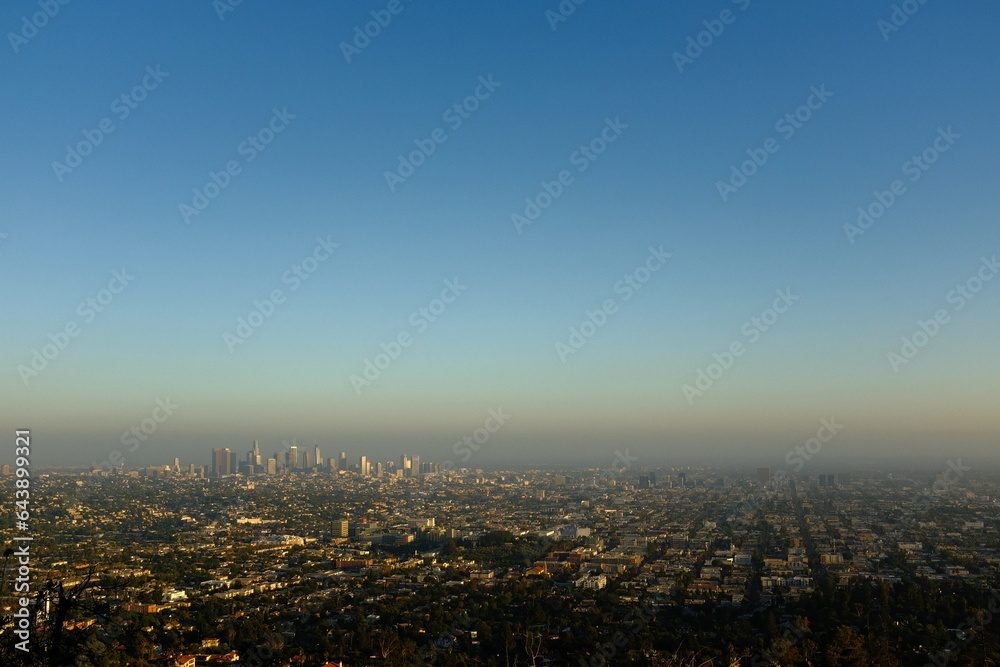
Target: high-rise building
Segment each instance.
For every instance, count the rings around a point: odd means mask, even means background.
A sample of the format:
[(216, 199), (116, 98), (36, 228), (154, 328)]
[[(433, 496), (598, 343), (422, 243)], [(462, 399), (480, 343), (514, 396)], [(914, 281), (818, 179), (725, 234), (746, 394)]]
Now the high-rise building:
[(411, 459), (411, 476), (417, 477), (421, 475), (420, 459), (419, 455), (414, 455)]
[(332, 521), (333, 535), (337, 537), (349, 537), (349, 521), (346, 519)]
[(768, 484), (771, 479), (770, 467), (757, 467), (756, 473), (757, 481), (762, 484)]
[(341, 451), (339, 457), (339, 461), (338, 470), (346, 470), (348, 469), (346, 452)]
[(371, 466), (368, 460), (367, 456), (361, 455), (359, 461), (359, 473), (363, 476), (369, 476), (371, 471)]
[(181, 471), (180, 461), (179, 457), (175, 457), (174, 460), (173, 467), (173, 471), (176, 473), (180, 473)]
[(288, 456), (288, 466), (287, 466), (290, 470), (294, 470), (298, 469), (299, 465), (298, 450), (297, 446), (293, 445), (289, 447)]
[(314, 465), (318, 468), (322, 467), (322, 459), (320, 447), (316, 444), (314, 444), (313, 459)]
[(267, 475), (277, 475), (277, 458), (269, 458), (267, 461)]
[(238, 454), (234, 451), (230, 451), (227, 447), (227, 451), (229, 455), (229, 474), (236, 474), (238, 467)]
[(337, 465), (337, 459), (333, 457), (329, 457), (328, 462), (328, 467), (331, 472), (338, 470)]
[(254, 440), (252, 453), (253, 459), (251, 462), (256, 466), (261, 466), (263, 462), (262, 460), (262, 456), (260, 452), (259, 444), (258, 440)]
[(217, 477), (232, 474), (230, 464), (230, 450), (227, 448), (214, 448), (212, 451), (212, 473)]
[(303, 469), (311, 469), (313, 465), (312, 458), (312, 452), (305, 451), (303, 455), (304, 459), (303, 464)]

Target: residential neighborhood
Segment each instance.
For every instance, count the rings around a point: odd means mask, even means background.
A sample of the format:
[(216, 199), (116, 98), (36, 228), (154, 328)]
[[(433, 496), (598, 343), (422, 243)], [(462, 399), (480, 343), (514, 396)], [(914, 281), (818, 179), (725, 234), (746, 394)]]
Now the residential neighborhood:
[[(73, 653), (74, 664), (198, 666), (220, 664), (303, 665), (590, 664), (599, 657), (613, 664), (681, 664), (695, 654), (722, 664), (856, 664), (838, 656), (883, 656), (887, 664), (923, 664), (935, 653), (972, 665), (996, 640), (978, 636), (967, 620), (974, 609), (988, 610), (1000, 577), (1000, 488), (997, 477), (971, 473), (958, 485), (941, 485), (941, 474), (895, 472), (800, 476), (778, 484), (770, 474), (704, 468), (626, 469), (453, 470), (408, 476), (296, 469), (278, 475), (177, 473), (162, 469), (42, 473), (34, 481), (37, 534), (33, 548), (34, 631), (46, 650)], [(848, 599), (872, 599), (859, 622)], [(11, 597), (4, 595), (5, 634), (13, 627)], [(892, 632), (873, 635), (879, 614)], [(890, 606), (911, 604), (910, 616), (897, 616)], [(962, 603), (941, 607), (942, 595)]]

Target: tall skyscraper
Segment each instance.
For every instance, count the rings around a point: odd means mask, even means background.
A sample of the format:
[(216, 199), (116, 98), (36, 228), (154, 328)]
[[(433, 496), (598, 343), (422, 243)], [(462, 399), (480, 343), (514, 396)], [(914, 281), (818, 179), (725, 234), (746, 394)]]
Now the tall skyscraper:
[(768, 484), (771, 479), (770, 467), (758, 467), (756, 471), (757, 481), (762, 484)]
[(320, 447), (316, 444), (314, 444), (313, 459), (314, 465), (318, 468), (322, 467), (322, 459)]
[(303, 466), (301, 466), (305, 469), (311, 469), (313, 465), (312, 458), (312, 453), (307, 451), (303, 452)]
[(339, 470), (348, 470), (347, 461), (347, 457), (346, 452), (341, 451), (339, 457), (339, 467), (338, 465)]
[(818, 477), (819, 486), (824, 487), (835, 487), (837, 484), (836, 476), (833, 474), (820, 474)]
[(370, 476), (370, 463), (368, 460), (367, 456), (361, 455), (359, 461), (359, 473), (363, 476)]
[(414, 477), (419, 477), (421, 474), (421, 467), (420, 459), (419, 455), (414, 455), (411, 459), (411, 475)]
[(288, 458), (288, 467), (290, 470), (294, 470), (298, 469), (299, 465), (298, 450), (297, 446), (293, 445), (289, 447)]
[(328, 462), (328, 467), (331, 472), (335, 472), (338, 468), (337, 463), (337, 459), (333, 457), (329, 457)]
[(277, 475), (277, 458), (269, 458), (267, 461), (267, 475)]
[(227, 448), (214, 448), (212, 451), (212, 471), (215, 476), (220, 477), (226, 475), (232, 474), (230, 464), (230, 450)]
[(262, 457), (260, 452), (259, 443), (257, 440), (254, 440), (252, 453), (253, 457), (252, 463), (256, 466), (262, 466)]

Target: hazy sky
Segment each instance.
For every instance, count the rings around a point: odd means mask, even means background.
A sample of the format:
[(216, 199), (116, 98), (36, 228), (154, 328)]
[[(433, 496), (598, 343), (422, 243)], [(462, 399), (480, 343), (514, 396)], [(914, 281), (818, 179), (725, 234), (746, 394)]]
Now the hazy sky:
[[(11, 0), (0, 11), (4, 177), (0, 181), (2, 432), (32, 428), (36, 463), (89, 463), (107, 458), (132, 426), (151, 428), (125, 455), (127, 465), (208, 461), (212, 446), (278, 451), (283, 440), (385, 459), (407, 450), (427, 460), (454, 459), (453, 444), (487, 424), (496, 430), (466, 464), (553, 462), (608, 464), (623, 446), (648, 464), (697, 455), (756, 457), (772, 464), (816, 433), (825, 417), (843, 425), (821, 455), (920, 453), (948, 457), (995, 453), (1000, 427), (997, 333), (1000, 309), (998, 198), (998, 5), (990, 2), (913, 4), (914, 15), (893, 14), (892, 2), (586, 2), (564, 17), (557, 2), (305, 2), (69, 3), (49, 18), (34, 0)], [(511, 416), (487, 422), (491, 408)]]

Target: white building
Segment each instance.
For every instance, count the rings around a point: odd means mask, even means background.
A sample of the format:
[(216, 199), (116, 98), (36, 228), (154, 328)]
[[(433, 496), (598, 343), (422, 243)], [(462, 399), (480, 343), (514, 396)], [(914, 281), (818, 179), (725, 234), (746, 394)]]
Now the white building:
[(599, 575), (585, 576), (576, 581), (576, 587), (588, 589), (594, 589), (596, 590), (605, 588), (608, 580), (604, 574), (597, 574)]

